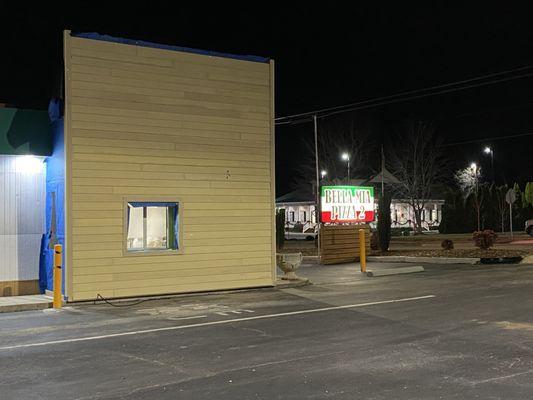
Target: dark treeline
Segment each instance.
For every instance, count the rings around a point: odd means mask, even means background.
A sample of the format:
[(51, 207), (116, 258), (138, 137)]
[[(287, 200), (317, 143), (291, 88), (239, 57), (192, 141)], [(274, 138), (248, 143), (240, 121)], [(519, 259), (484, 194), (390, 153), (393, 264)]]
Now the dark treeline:
[[(449, 190), (446, 195), (445, 201), (442, 212), (442, 220), (439, 227), (440, 233), (465, 233), (477, 230), (477, 222), (474, 193), (470, 194), (466, 198), (460, 190)], [(510, 231), (509, 205), (504, 198), (509, 189), (508, 185), (498, 186), (484, 182), (479, 188), (479, 197), (481, 201), (481, 229), (491, 229), (495, 231)], [(525, 220), (533, 219), (533, 182), (528, 182), (523, 191), (517, 183), (513, 187), (516, 194), (516, 200), (512, 207), (513, 219), (513, 231), (520, 231), (524, 229)]]

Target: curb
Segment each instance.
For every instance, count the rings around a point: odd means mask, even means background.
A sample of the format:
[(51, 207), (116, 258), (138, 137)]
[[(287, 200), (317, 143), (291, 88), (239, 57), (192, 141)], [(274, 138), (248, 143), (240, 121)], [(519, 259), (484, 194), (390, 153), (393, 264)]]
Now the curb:
[(366, 275), (369, 277), (373, 277), (393, 275), (404, 274), (415, 273), (420, 272), (424, 272), (425, 270), (423, 266), (411, 266), (407, 267), (401, 267), (371, 271), (367, 271)]
[(20, 304), (8, 305), (0, 306), (0, 313), (6, 313), (26, 311), (31, 311), (42, 310), (52, 308), (52, 300), (48, 303), (44, 302), (36, 303)]
[(467, 264), (474, 265), (479, 263), (481, 259), (479, 258), (473, 258), (465, 257), (461, 258), (443, 257), (426, 257), (404, 256), (369, 256), (366, 261), (377, 262), (395, 262), (416, 263), (439, 264)]
[(275, 288), (276, 289), (281, 289), (298, 287), (310, 285), (312, 284), (308, 278), (300, 278), (296, 280), (282, 280), (277, 282)]

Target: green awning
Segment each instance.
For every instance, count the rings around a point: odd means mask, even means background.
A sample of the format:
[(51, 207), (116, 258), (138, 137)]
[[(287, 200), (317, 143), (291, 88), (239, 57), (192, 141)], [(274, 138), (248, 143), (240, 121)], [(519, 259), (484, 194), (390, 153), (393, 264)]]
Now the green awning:
[(28, 155), (49, 156), (52, 152), (52, 136), (51, 125), (47, 111), (18, 109), (10, 108), (0, 108), (0, 155)]

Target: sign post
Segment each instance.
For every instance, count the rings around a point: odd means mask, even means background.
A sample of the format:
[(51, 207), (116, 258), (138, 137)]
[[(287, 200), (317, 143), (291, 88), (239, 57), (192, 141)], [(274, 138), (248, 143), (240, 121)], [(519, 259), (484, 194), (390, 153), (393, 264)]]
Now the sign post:
[(366, 250), (365, 246), (366, 246), (365, 234), (365, 230), (363, 229), (359, 229), (359, 235), (360, 255), (360, 267), (361, 273), (366, 273)]
[(509, 189), (506, 194), (505, 197), (506, 202), (509, 204), (510, 227), (510, 236), (512, 240), (513, 238), (513, 232), (512, 211), (512, 205), (516, 200), (516, 193), (514, 189)]

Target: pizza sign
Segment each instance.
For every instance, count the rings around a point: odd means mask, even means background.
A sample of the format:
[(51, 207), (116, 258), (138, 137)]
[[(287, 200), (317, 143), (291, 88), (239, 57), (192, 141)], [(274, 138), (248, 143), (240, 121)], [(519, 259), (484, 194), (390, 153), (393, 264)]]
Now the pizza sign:
[(321, 222), (326, 223), (370, 222), (374, 220), (374, 187), (350, 186), (321, 186)]

